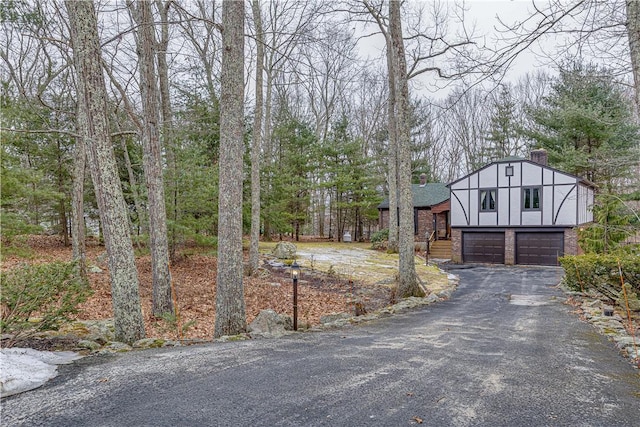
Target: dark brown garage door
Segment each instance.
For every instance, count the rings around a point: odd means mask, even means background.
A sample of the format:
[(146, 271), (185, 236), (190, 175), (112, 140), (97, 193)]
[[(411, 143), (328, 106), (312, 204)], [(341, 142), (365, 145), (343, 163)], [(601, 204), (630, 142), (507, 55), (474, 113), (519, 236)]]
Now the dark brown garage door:
[(504, 232), (463, 232), (463, 262), (499, 263), (504, 265), (505, 253), (505, 236)]
[(558, 265), (558, 257), (564, 254), (564, 232), (521, 232), (516, 234), (516, 264), (543, 265)]

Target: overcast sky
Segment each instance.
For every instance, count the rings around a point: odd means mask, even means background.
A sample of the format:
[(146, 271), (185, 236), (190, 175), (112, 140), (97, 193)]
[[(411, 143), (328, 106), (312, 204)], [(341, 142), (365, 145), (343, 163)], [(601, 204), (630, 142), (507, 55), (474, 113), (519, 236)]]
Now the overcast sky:
[[(506, 24), (512, 24), (517, 21), (521, 21), (531, 14), (531, 0), (466, 0), (465, 25), (468, 29), (475, 27), (475, 36), (484, 36), (485, 43), (489, 46), (495, 47), (497, 38), (501, 36), (496, 29), (501, 26), (497, 16)], [(526, 73), (541, 68), (552, 71), (551, 67), (547, 64), (544, 58), (536, 56), (535, 52), (529, 51), (521, 54), (508, 73), (508, 80), (514, 81)], [(384, 42), (381, 35), (360, 40), (361, 56), (381, 61), (381, 66), (386, 68), (384, 53)], [(426, 73), (420, 77), (420, 84), (413, 89), (432, 97), (445, 97), (450, 89), (436, 90), (433, 84), (437, 78), (434, 73)], [(547, 41), (546, 45), (541, 48), (549, 53), (553, 48), (553, 43)], [(544, 1), (536, 0), (536, 4), (545, 5)], [(367, 34), (376, 29), (369, 27)], [(535, 46), (534, 50), (540, 50), (540, 46)], [(437, 85), (442, 86), (443, 82)]]

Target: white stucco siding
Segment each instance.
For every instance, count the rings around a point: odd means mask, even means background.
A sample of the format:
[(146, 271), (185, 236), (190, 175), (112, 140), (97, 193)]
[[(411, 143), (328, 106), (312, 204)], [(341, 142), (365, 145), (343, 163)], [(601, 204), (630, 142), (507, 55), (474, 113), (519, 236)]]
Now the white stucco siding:
[(593, 221), (593, 212), (592, 212), (594, 200), (594, 193), (593, 188), (587, 186), (583, 184), (579, 184), (578, 189), (578, 204), (579, 208), (578, 213), (578, 224), (588, 223)]
[(554, 203), (554, 187), (550, 185), (547, 185), (542, 188), (542, 218), (543, 224), (548, 225), (553, 224), (553, 220), (555, 212)]
[[(592, 221), (593, 215), (590, 208), (593, 204), (594, 197), (592, 188), (581, 183), (579, 178), (542, 165), (525, 161), (514, 161), (510, 162), (495, 163), (468, 175), (450, 186), (452, 192), (451, 207), (451, 226), (542, 226), (572, 226)], [(496, 212), (480, 212), (479, 191), (483, 189), (496, 189)], [(526, 211), (523, 205), (523, 190), (537, 186), (541, 190), (540, 209), (535, 211), (529, 204)], [(506, 167), (513, 167), (513, 176), (506, 176)]]
[[(510, 165), (506, 163), (501, 163), (503, 164), (498, 164), (498, 173), (497, 177), (498, 181), (498, 187), (506, 187), (510, 186), (510, 182), (509, 177), (506, 176), (506, 171), (505, 173), (506, 167)], [(515, 172), (514, 170), (514, 174), (515, 176)]]
[(509, 213), (511, 206), (510, 188), (499, 188), (497, 197), (498, 201), (497, 207), (498, 215), (498, 225), (503, 226), (509, 226)]
[(519, 162), (511, 164), (514, 168), (514, 174), (511, 178), (508, 184), (512, 187), (521, 185), (521, 173), (522, 163)]
[(554, 195), (554, 218), (555, 222), (554, 225), (575, 225), (577, 220), (577, 185), (556, 185)]
[(474, 173), (469, 176), (469, 187), (467, 188), (478, 188), (479, 182), (479, 176), (478, 172)]
[(543, 168), (539, 165), (532, 164), (528, 163), (522, 163), (522, 186), (538, 186), (542, 184)]
[(542, 212), (540, 211), (524, 211), (526, 212), (522, 212), (522, 221), (521, 225), (538, 225), (538, 226), (542, 225)]
[(554, 174), (555, 172), (551, 169), (547, 168), (543, 168), (543, 180), (542, 184), (545, 185), (549, 185), (553, 184)]
[(497, 225), (497, 212), (481, 212), (478, 216), (478, 224), (476, 225), (485, 226), (493, 226)]
[(470, 221), (469, 225), (478, 225), (479, 203), (479, 197), (478, 190), (471, 190), (469, 193), (469, 213)]
[(455, 190), (459, 190), (468, 189), (469, 187), (469, 183), (468, 178), (464, 178), (459, 181), (452, 184), (451, 184), (450, 188), (452, 191)]
[(510, 198), (509, 203), (511, 211), (508, 220), (510, 224), (515, 226), (520, 225), (520, 214), (519, 216), (520, 211), (521, 201), (522, 192), (520, 187), (515, 188), (510, 188)]
[(493, 164), (482, 170), (478, 172), (479, 178), (479, 188), (493, 188), (497, 187), (498, 166), (497, 164)]
[(465, 211), (469, 216), (468, 203), (468, 196), (469, 190), (452, 190), (451, 195), (451, 226), (464, 226), (469, 225), (467, 219), (465, 216)]
[(557, 184), (573, 184), (577, 183), (577, 181), (576, 177), (572, 176), (556, 171), (554, 171), (554, 183)]

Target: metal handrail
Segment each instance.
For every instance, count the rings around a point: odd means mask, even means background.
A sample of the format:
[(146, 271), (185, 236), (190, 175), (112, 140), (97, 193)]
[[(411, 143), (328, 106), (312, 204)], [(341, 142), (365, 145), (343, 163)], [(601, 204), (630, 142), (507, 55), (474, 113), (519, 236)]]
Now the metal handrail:
[(434, 240), (435, 242), (435, 229), (431, 234), (427, 240), (426, 245), (426, 250), (425, 257), (426, 265), (430, 264), (429, 263), (429, 257), (431, 244)]

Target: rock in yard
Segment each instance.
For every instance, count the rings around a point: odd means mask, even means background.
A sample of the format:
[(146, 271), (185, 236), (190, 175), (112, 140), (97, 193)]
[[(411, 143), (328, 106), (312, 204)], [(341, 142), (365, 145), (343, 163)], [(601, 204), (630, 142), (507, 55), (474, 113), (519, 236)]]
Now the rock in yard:
[(295, 245), (289, 242), (282, 241), (277, 243), (272, 252), (275, 257), (279, 259), (294, 259), (297, 249)]
[(625, 297), (625, 293), (620, 292), (620, 296), (617, 302), (619, 306), (625, 308), (628, 306), (631, 311), (640, 311), (640, 300), (638, 297), (637, 293), (635, 293), (630, 285), (626, 284), (625, 287), (626, 291), (626, 299)]
[(232, 342), (248, 340), (251, 338), (246, 334), (239, 334), (237, 335), (225, 335), (215, 339), (215, 341), (220, 342)]
[(350, 318), (352, 315), (342, 312), (344, 313), (333, 313), (326, 315), (321, 316), (320, 319), (320, 323), (322, 324), (326, 324), (333, 323), (339, 320), (346, 319)]
[(95, 265), (93, 265), (89, 267), (89, 272), (92, 273), (98, 274), (103, 272), (103, 270), (99, 267)]
[(280, 315), (273, 310), (262, 310), (259, 314), (249, 326), (248, 331), (253, 335), (259, 335), (265, 337), (272, 337), (274, 338), (279, 337), (285, 334), (287, 330), (292, 330), (292, 321), (291, 317), (284, 315)]
[(81, 340), (77, 342), (77, 347), (87, 349), (93, 351), (95, 351), (101, 348), (100, 344), (94, 341), (90, 340)]
[(133, 343), (133, 347), (136, 348), (140, 348), (144, 349), (151, 348), (159, 348), (164, 346), (165, 345), (165, 341), (164, 339), (156, 338), (143, 338)]
[(127, 352), (132, 350), (132, 347), (126, 344), (127, 343), (117, 342), (110, 342), (98, 353), (103, 354), (111, 354), (116, 353)]

